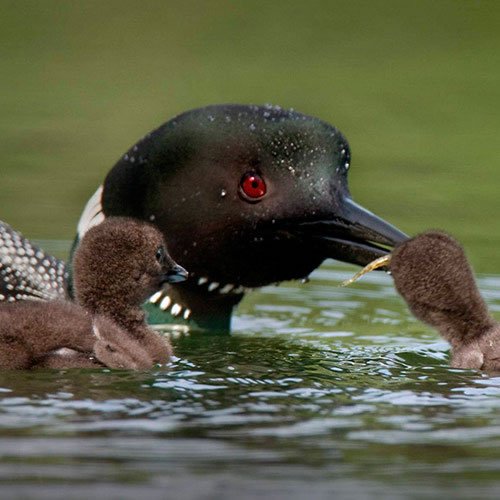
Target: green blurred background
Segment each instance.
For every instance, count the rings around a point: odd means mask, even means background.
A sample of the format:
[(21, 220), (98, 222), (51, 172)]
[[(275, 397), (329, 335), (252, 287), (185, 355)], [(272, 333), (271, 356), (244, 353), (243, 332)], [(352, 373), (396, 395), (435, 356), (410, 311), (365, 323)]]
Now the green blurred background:
[(0, 0), (0, 142), (0, 217), (30, 237), (40, 239), (72, 239), (82, 206), (120, 155), (143, 134), (181, 111), (209, 104), (230, 102), (278, 104), (317, 116), (338, 126), (348, 136), (354, 156), (349, 185), (356, 200), (410, 233), (432, 226), (453, 231), (466, 246), (478, 271), (500, 273), (500, 232), (497, 220), (500, 161), (498, 152), (500, 85), (500, 1), (225, 1), (107, 1), (93, 2)]

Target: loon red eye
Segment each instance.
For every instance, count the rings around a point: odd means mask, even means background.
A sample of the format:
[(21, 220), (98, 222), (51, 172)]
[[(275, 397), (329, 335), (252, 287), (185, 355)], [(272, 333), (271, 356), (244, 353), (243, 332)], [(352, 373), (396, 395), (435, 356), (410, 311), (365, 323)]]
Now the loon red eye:
[(258, 174), (254, 172), (247, 172), (242, 176), (240, 183), (240, 187), (242, 192), (245, 196), (251, 200), (257, 200), (263, 197), (266, 193), (267, 189), (266, 184), (263, 178)]

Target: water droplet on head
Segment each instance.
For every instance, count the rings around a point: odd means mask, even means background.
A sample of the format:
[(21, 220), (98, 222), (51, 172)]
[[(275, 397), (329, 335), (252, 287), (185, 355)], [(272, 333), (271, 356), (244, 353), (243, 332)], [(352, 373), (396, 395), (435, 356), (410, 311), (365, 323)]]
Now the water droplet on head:
[(220, 194), (220, 195), (223, 199), (227, 194), (227, 191), (225, 189), (221, 189)]

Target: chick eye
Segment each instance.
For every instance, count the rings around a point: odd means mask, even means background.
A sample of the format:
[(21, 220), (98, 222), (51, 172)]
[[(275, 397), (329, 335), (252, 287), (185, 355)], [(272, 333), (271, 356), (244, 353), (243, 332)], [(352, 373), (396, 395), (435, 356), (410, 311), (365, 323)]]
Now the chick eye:
[(240, 189), (245, 198), (251, 201), (256, 201), (262, 198), (266, 194), (267, 190), (266, 184), (263, 178), (258, 174), (254, 172), (246, 172), (242, 177), (240, 181)]
[(165, 260), (166, 254), (165, 250), (163, 246), (161, 246), (157, 249), (155, 256), (157, 261), (161, 264), (163, 264)]

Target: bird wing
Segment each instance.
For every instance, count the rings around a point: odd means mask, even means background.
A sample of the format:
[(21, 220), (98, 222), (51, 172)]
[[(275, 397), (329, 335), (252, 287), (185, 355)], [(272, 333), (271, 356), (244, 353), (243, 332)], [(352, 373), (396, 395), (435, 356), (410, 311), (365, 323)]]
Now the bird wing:
[(52, 300), (65, 297), (65, 281), (67, 277), (65, 262), (47, 254), (28, 240), (9, 225), (0, 220), (0, 302), (12, 302), (20, 300)]

